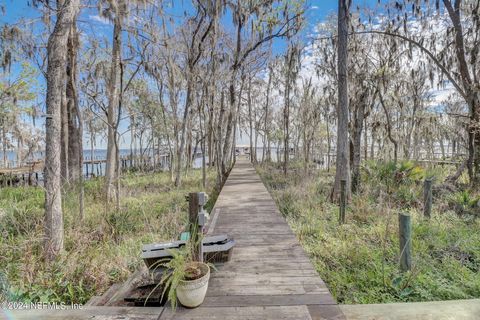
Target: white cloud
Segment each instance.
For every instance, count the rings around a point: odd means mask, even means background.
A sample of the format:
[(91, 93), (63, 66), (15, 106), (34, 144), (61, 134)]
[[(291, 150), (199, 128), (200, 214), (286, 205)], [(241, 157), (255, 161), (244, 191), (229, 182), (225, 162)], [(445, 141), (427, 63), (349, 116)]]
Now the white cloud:
[(89, 15), (89, 19), (95, 22), (98, 22), (105, 25), (111, 25), (111, 22), (107, 19), (98, 15)]
[(311, 6), (311, 9), (315, 10), (320, 8), (317, 6)]

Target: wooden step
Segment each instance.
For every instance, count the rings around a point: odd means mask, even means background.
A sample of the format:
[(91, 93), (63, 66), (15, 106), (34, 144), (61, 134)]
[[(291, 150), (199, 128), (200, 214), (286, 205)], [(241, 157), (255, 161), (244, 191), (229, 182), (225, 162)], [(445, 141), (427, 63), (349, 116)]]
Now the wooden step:
[(104, 304), (106, 306), (125, 306), (129, 304), (124, 301), (124, 298), (128, 296), (132, 290), (142, 285), (142, 284), (150, 279), (149, 273), (147, 268), (144, 266), (133, 274), (130, 277), (127, 281), (118, 287)]

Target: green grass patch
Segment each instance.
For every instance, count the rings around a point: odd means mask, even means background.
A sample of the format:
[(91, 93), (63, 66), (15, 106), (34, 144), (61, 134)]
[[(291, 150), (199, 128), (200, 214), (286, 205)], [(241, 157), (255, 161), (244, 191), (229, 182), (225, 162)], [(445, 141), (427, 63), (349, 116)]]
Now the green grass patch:
[[(423, 178), (434, 176), (438, 183), (447, 176), (443, 170), (423, 168), (412, 163), (379, 163), (369, 162), (363, 170), (361, 187), (358, 194), (353, 195), (347, 210), (347, 223), (343, 225), (338, 224), (338, 206), (329, 202), (328, 197), (335, 174), (322, 171), (313, 171), (306, 175), (295, 165), (285, 177), (279, 168), (273, 166), (257, 168), (280, 209), (310, 257), (320, 275), (340, 304), (425, 301), (476, 298), (480, 298), (480, 223), (476, 216), (466, 213), (459, 215), (448, 201), (455, 201), (464, 207), (471, 209), (476, 200), (474, 195), (455, 194), (450, 197), (441, 196), (434, 198), (433, 215), (429, 222), (422, 217)], [(401, 210), (412, 214), (413, 228), (413, 268), (411, 272), (400, 273), (399, 266), (398, 214)]]

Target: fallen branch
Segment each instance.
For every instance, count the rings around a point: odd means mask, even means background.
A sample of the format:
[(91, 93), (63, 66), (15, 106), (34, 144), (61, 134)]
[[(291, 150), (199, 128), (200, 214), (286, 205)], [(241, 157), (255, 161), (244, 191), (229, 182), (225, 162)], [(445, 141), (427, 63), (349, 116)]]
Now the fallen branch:
[(457, 182), (457, 181), (460, 177), (464, 171), (467, 165), (468, 161), (468, 159), (467, 159), (458, 167), (455, 173), (451, 175), (446, 178), (444, 183), (440, 185), (436, 186), (434, 186), (434, 190), (433, 190), (436, 197), (438, 197), (442, 195), (454, 193), (458, 191)]
[(468, 159), (466, 159), (457, 169), (457, 171), (452, 175), (446, 178), (445, 183), (456, 184), (456, 182), (462, 174), (466, 167), (468, 162)]

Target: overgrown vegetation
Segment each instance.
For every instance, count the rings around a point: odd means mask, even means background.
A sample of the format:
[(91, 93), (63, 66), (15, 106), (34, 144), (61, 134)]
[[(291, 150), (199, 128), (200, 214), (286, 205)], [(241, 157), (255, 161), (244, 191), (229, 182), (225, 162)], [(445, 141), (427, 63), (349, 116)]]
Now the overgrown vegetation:
[[(362, 173), (362, 185), (360, 191), (352, 197), (347, 210), (347, 223), (343, 225), (338, 224), (338, 206), (327, 201), (333, 182), (333, 174), (325, 171), (313, 171), (306, 175), (299, 164), (292, 164), (287, 176), (275, 165), (257, 168), (283, 214), (310, 256), (317, 270), (339, 303), (378, 303), (404, 301), (424, 301), (475, 298), (480, 296), (480, 223), (478, 216), (478, 194), (467, 190), (446, 197), (442, 195), (435, 197), (431, 220), (425, 220), (422, 215), (423, 181), (424, 177), (434, 177), (437, 185), (443, 181), (448, 171), (445, 167), (426, 169), (410, 162), (394, 163), (367, 162)], [(401, 211), (408, 211), (413, 217), (413, 271), (402, 274), (398, 266), (399, 247), (397, 214)], [(460, 212), (460, 207), (468, 209)]]
[[(122, 178), (121, 210), (117, 212), (112, 205), (105, 207), (103, 196), (103, 179), (87, 180), (85, 188), (86, 200), (85, 221), (78, 222), (77, 195), (68, 193), (64, 199), (65, 241), (65, 251), (55, 262), (48, 264), (44, 262), (42, 246), (44, 209), (44, 191), (40, 188), (32, 187), (2, 188), (0, 194), (0, 271), (0, 278), (5, 277), (8, 282), (10, 299), (17, 301), (84, 303), (88, 301), (91, 296), (101, 294), (113, 283), (124, 281), (142, 262), (139, 257), (142, 244), (158, 241), (163, 241), (176, 238), (186, 222), (188, 205), (184, 197), (188, 192), (201, 191), (201, 171), (191, 170), (180, 189), (174, 188), (168, 173), (128, 174)], [(208, 176), (209, 181), (215, 181), (213, 171)]]

